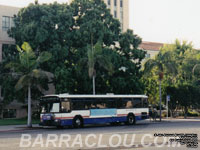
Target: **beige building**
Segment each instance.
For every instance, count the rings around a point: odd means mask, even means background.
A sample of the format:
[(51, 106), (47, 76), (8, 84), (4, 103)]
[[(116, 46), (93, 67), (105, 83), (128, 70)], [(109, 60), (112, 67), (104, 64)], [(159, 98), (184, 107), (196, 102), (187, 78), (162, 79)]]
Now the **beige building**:
[(147, 52), (146, 57), (147, 58), (153, 58), (159, 53), (160, 49), (164, 44), (162, 43), (154, 42), (150, 42), (144, 41), (140, 44), (139, 48)]
[(122, 30), (124, 33), (128, 28), (129, 30), (129, 0), (104, 0), (105, 3), (110, 10), (111, 14), (120, 21)]
[(14, 39), (8, 37), (7, 30), (11, 28), (14, 24), (13, 22), (13, 18), (14, 14), (17, 14), (20, 8), (13, 7), (0, 5), (0, 61), (2, 61), (2, 54), (3, 44), (15, 44), (15, 43)]
[[(129, 30), (129, 0), (104, 0), (105, 3), (110, 10), (110, 11), (114, 18), (116, 18), (120, 21), (122, 30), (124, 33), (128, 28)], [(70, 0), (68, 2), (70, 3), (74, 0)]]
[[(11, 38), (9, 38), (7, 33), (8, 29), (10, 29), (13, 25), (14, 27), (13, 18), (14, 14), (17, 14), (20, 8), (7, 6), (1, 5), (0, 6), (0, 62), (1, 62), (3, 58), (2, 53), (3, 55), (3, 50), (5, 45), (15, 44), (15, 40)], [(23, 104), (20, 104), (15, 101), (13, 101), (10, 105), (3, 108), (2, 107), (2, 111), (0, 107), (0, 118), (11, 118), (20, 117), (24, 117), (26, 110), (21, 108), (22, 106), (23, 108)], [(2, 94), (1, 95), (2, 89), (0, 85), (0, 106), (3, 99)]]
[[(17, 14), (20, 8), (7, 6), (1, 5), (0, 6), (0, 61), (1, 63), (3, 56), (2, 57), (3, 51), (4, 44), (5, 45), (15, 44), (15, 43), (14, 39), (8, 37), (7, 31), (13, 26), (14, 26), (13, 19), (14, 14)], [(1, 98), (1, 86), (0, 88), (0, 100)]]
[[(14, 26), (13, 18), (16, 13), (17, 15), (18, 11), (22, 8), (12, 7), (8, 6), (0, 5), (0, 62), (3, 61), (3, 51), (5, 46), (8, 45), (13, 45), (15, 44), (15, 40), (9, 37), (7, 33), (8, 29), (9, 29), (13, 26)], [(20, 103), (15, 100), (10, 104), (6, 106), (3, 107), (5, 108), (1, 108), (2, 100), (3, 102), (2, 92), (3, 87), (0, 86), (0, 118), (20, 118), (25, 117), (27, 116), (27, 112), (26, 108), (27, 104)], [(55, 93), (55, 88), (50, 83), (49, 85), (49, 90), (47, 91), (43, 91), (45, 95), (46, 94), (50, 94)], [(36, 106), (34, 103), (33, 106)]]

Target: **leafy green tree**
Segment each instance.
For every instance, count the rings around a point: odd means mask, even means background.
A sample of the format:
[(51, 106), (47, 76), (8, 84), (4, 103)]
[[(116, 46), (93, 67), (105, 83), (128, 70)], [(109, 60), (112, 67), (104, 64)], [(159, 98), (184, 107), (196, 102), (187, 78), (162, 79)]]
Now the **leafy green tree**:
[(138, 49), (138, 46), (141, 42), (141, 38), (129, 30), (125, 33), (121, 33), (120, 22), (111, 15), (105, 4), (102, 0), (74, 0), (70, 5), (53, 3), (49, 5), (45, 4), (41, 5), (37, 4), (30, 4), (28, 7), (22, 8), (15, 18), (15, 26), (10, 30), (9, 35), (15, 39), (17, 44), (20, 45), (25, 41), (29, 42), (36, 54), (37, 54), (47, 50), (52, 54), (52, 59), (42, 64), (41, 67), (55, 75), (53, 81), (56, 89), (56, 93), (87, 94), (91, 93), (92, 89), (92, 84), (90, 84), (91, 80), (88, 75), (88, 66), (81, 67), (79, 63), (82, 58), (88, 58), (88, 45), (96, 45), (100, 38), (102, 43), (102, 55), (109, 57), (113, 65), (113, 73), (112, 77), (105, 67), (101, 67), (99, 63), (95, 64), (96, 75), (95, 81), (96, 85), (96, 91), (99, 93), (117, 93), (121, 94), (132, 93), (143, 93), (144, 86), (140, 79), (142, 76), (142, 72), (140, 71), (142, 59), (145, 57), (145, 52)]
[(145, 68), (144, 72), (147, 73), (151, 72), (152, 69), (156, 68), (158, 72), (159, 85), (159, 89), (160, 105), (159, 103), (160, 107), (160, 122), (161, 120), (161, 105), (162, 101), (161, 84), (163, 79), (164, 71), (166, 68), (166, 73), (169, 72), (173, 73), (171, 71), (173, 70), (174, 71), (176, 70), (175, 65), (172, 61), (166, 61), (166, 58), (168, 58), (170, 54), (171, 53), (162, 53), (162, 50), (156, 57), (155, 59), (149, 59), (145, 64), (144, 68)]
[[(173, 110), (178, 106), (184, 107), (185, 117), (187, 114), (187, 110), (188, 108), (193, 106), (193, 107), (198, 105), (198, 99), (193, 96), (194, 95), (198, 95), (197, 89), (199, 85), (198, 84), (198, 78), (199, 80), (198, 72), (199, 68), (198, 67), (199, 62), (200, 54), (197, 50), (193, 49), (192, 44), (184, 41), (182, 42), (176, 40), (174, 44), (164, 45), (161, 49), (159, 53), (156, 57), (155, 60), (150, 60), (145, 64), (145, 67), (150, 69), (148, 74), (148, 70), (147, 68), (146, 72), (147, 77), (143, 78), (151, 81), (155, 81), (155, 77), (159, 72), (163, 72), (164, 75), (162, 79), (162, 85), (163, 97), (164, 99), (166, 95), (170, 94), (171, 96), (171, 100), (169, 104), (170, 104), (171, 110)], [(153, 88), (151, 84), (153, 82), (146, 82), (147, 89), (148, 94), (153, 95), (152, 90), (148, 90), (151, 86)], [(156, 59), (156, 62), (160, 62), (160, 67), (152, 67), (150, 66), (155, 66), (155, 61)], [(156, 91), (155, 87), (153, 91)], [(151, 68), (155, 68), (153, 69), (151, 71)], [(156, 96), (156, 92), (155, 92), (155, 98)], [(193, 93), (192, 95), (190, 94)]]
[[(9, 104), (10, 103), (15, 99), (16, 100), (23, 100), (24, 94), (21, 93), (23, 92), (18, 92), (14, 89), (13, 88), (15, 85), (17, 81), (16, 76), (14, 79), (8, 68), (7, 68), (4, 66), (12, 61), (16, 61), (19, 55), (15, 45), (9, 45), (3, 44), (2, 48), (2, 52), (3, 58), (1, 63), (0, 64), (0, 85), (2, 89), (1, 90), (1, 95), (3, 98), (2, 104), (4, 108), (4, 106)], [(34, 95), (37, 95), (37, 93), (34, 93)]]
[(142, 61), (145, 57), (146, 52), (142, 50), (141, 51), (138, 47), (141, 43), (141, 39), (138, 35), (134, 34), (132, 30), (127, 30), (127, 32), (119, 34), (119, 45), (117, 44), (116, 43), (114, 51), (112, 54), (112, 61), (114, 68), (114, 75), (113, 73), (114, 78), (112, 77), (110, 78), (109, 83), (111, 85), (111, 92), (121, 94), (142, 94), (144, 91), (144, 86), (141, 79), (143, 74), (142, 75), (141, 69), (142, 65), (141, 64)]
[(200, 93), (197, 87), (191, 84), (181, 84), (175, 87), (169, 86), (168, 85), (167, 90), (168, 94), (170, 94), (172, 101), (171, 99), (170, 104), (171, 110), (173, 110), (178, 106), (179, 106), (183, 107), (184, 111), (184, 116), (186, 119), (188, 112), (188, 108), (192, 106), (199, 106), (198, 102)]
[(17, 45), (17, 49), (19, 52), (19, 60), (16, 62), (12, 62), (6, 65), (6, 67), (10, 68), (13, 73), (19, 75), (20, 77), (15, 86), (16, 89), (19, 90), (24, 88), (28, 90), (28, 115), (27, 126), (30, 127), (32, 126), (31, 111), (31, 87), (36, 86), (41, 89), (42, 87), (41, 85), (40, 87), (41, 79), (46, 79), (52, 74), (43, 70), (39, 69), (40, 65), (41, 64), (47, 61), (51, 58), (51, 54), (47, 52), (42, 52), (37, 58), (36, 56), (29, 44), (26, 42), (24, 42), (21, 48), (18, 46)]

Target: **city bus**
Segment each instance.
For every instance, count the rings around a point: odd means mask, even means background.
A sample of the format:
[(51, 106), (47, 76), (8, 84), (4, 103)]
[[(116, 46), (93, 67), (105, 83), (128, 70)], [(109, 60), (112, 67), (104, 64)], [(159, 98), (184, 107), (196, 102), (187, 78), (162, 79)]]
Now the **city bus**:
[(144, 95), (116, 95), (112, 94), (100, 95), (78, 95), (61, 94), (57, 95), (48, 95), (41, 97), (40, 102), (41, 109), (40, 120), (40, 126), (55, 126), (59, 128), (66, 126), (72, 126), (75, 128), (79, 128), (85, 125), (90, 124), (95, 124), (104, 123), (102, 124), (111, 123), (109, 124), (125, 123), (128, 125), (132, 125), (136, 123), (136, 122), (140, 120), (147, 119), (149, 115), (148, 101), (148, 97)]

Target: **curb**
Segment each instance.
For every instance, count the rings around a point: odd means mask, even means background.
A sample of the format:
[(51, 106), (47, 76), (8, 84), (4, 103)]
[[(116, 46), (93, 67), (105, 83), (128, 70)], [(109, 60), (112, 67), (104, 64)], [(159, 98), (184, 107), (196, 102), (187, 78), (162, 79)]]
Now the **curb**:
[(6, 130), (0, 130), (0, 133), (9, 132), (13, 132), (26, 131), (35, 130), (40, 129), (42, 128), (37, 127), (27, 128), (23, 128), (23, 127), (20, 129), (12, 129), (8, 130), (10, 129)]

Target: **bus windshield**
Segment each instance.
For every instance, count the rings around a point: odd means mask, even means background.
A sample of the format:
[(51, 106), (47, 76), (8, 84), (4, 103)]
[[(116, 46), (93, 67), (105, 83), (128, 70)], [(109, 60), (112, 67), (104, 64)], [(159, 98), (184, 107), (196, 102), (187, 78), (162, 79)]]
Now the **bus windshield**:
[(60, 112), (60, 103), (58, 102), (49, 102), (47, 103), (41, 103), (42, 111), (40, 112), (45, 113), (56, 113)]

